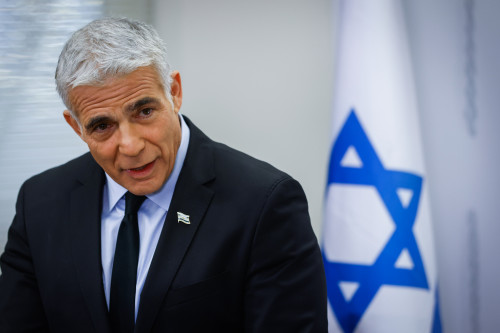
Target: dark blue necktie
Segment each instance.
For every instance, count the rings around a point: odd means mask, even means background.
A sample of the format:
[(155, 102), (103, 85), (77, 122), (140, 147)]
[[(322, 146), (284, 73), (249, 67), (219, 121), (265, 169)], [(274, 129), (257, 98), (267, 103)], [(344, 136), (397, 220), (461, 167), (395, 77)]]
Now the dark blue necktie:
[(129, 192), (125, 193), (125, 214), (120, 226), (118, 234), (114, 258), (111, 281), (110, 298), (110, 316), (113, 333), (133, 333), (135, 324), (135, 301), (137, 270), (140, 243), (137, 212), (146, 198), (145, 196), (137, 196)]

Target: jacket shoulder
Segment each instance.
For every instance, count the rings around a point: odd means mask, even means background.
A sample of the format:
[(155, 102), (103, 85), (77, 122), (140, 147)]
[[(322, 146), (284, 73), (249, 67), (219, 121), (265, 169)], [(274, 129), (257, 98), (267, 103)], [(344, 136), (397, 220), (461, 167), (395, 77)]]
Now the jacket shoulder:
[(66, 187), (72, 187), (82, 179), (84, 179), (88, 174), (100, 169), (90, 153), (86, 153), (61, 165), (49, 169), (33, 176), (24, 182), (23, 187), (26, 190), (33, 190), (42, 189), (46, 191), (60, 190)]
[(275, 183), (285, 179), (292, 179), (289, 175), (268, 163), (221, 143), (214, 141), (207, 136), (190, 121), (185, 115), (184, 118), (190, 129), (191, 133), (190, 143), (187, 156), (193, 174), (212, 174), (217, 179), (216, 183), (221, 184), (225, 184), (231, 188), (243, 188), (248, 189), (267, 188)]
[(255, 184), (274, 183), (278, 181), (291, 178), (291, 176), (268, 163), (251, 156), (238, 150), (232, 148), (220, 143), (214, 143), (214, 155), (215, 167), (218, 177), (231, 176), (239, 180), (237, 181), (248, 183), (248, 185)]

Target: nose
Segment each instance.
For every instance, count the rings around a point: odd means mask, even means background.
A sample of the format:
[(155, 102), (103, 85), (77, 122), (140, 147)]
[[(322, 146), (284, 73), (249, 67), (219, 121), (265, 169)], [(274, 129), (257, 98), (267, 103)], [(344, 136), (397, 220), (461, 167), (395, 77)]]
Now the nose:
[(145, 142), (142, 136), (140, 129), (132, 124), (122, 124), (120, 127), (119, 152), (124, 155), (133, 157), (139, 155), (145, 146)]

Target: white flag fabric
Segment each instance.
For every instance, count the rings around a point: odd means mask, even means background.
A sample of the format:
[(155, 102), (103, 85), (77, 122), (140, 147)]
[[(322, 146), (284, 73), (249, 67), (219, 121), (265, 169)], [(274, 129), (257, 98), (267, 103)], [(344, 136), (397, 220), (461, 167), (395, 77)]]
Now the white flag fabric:
[(386, 333), (441, 332), (437, 291), (437, 272), (426, 177), (421, 144), (417, 104), (405, 24), (401, 3), (397, 0), (341, 0), (339, 14), (339, 37), (337, 47), (337, 61), (332, 123), (332, 146), (325, 200), (323, 239), (322, 247), (328, 286), (329, 332), (381, 332)]

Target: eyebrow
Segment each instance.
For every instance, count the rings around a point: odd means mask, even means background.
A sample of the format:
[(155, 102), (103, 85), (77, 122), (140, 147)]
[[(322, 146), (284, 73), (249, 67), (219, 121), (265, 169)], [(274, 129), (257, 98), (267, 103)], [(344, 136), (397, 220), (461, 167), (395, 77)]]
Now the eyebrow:
[(98, 124), (104, 122), (109, 121), (110, 118), (106, 116), (99, 116), (94, 118), (93, 118), (85, 125), (85, 129), (88, 131), (95, 127)]
[(160, 100), (156, 98), (152, 97), (144, 97), (133, 103), (128, 106), (127, 105), (126, 111), (130, 113), (131, 112), (138, 109), (143, 106), (149, 104), (159, 104), (160, 102)]
[[(126, 111), (127, 113), (131, 113), (136, 110), (145, 105), (150, 104), (159, 104), (160, 100), (156, 98), (152, 97), (144, 97), (126, 107)], [(97, 117), (90, 119), (90, 121), (85, 125), (85, 129), (88, 131), (92, 129), (93, 127), (102, 122), (106, 122), (110, 120), (110, 118), (106, 116), (97, 116)]]

